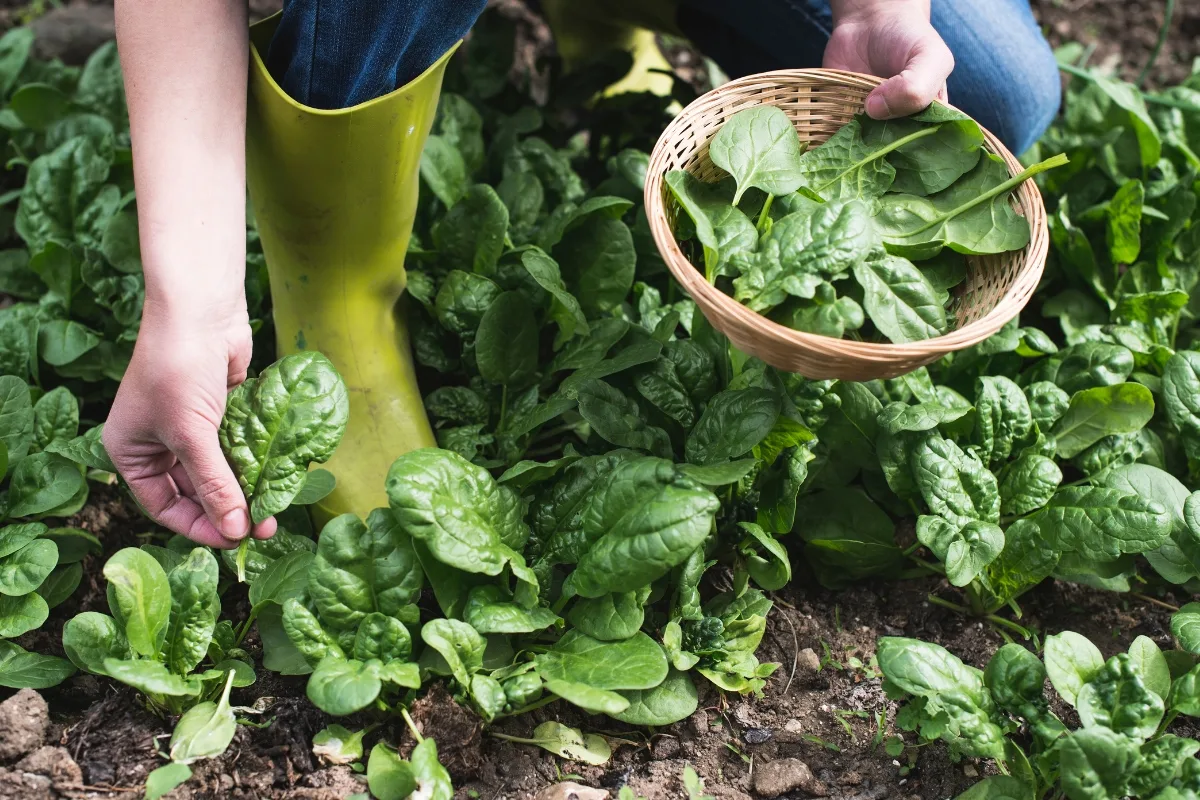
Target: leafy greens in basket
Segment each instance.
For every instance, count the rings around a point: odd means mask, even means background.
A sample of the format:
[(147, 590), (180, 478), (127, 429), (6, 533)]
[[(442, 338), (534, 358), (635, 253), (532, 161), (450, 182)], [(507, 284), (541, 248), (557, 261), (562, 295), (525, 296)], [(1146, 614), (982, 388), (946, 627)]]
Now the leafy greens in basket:
[(763, 105), (738, 112), (723, 125), (710, 144), (710, 159), (730, 177), (711, 185), (680, 169), (668, 173), (666, 182), (688, 219), (678, 226), (677, 237), (704, 265), (706, 276), (751, 309), (795, 329), (826, 336), (910, 342), (939, 336), (953, 328), (950, 293), (967, 275), (965, 256), (1020, 250), (1030, 241), (1029, 222), (1014, 209), (1008, 194), (1029, 177), (1067, 162), (1064, 155), (1046, 159), (1011, 178), (1003, 159), (983, 149), (983, 132), (972, 119), (948, 107), (935, 105), (912, 117), (880, 122), (860, 114), (817, 148), (807, 149), (782, 109)]

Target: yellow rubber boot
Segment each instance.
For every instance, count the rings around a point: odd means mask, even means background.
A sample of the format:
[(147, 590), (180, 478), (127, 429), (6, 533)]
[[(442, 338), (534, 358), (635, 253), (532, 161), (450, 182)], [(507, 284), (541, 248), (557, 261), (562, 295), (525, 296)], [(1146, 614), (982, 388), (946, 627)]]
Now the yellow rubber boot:
[(409, 84), (385, 96), (345, 110), (318, 110), (299, 104), (286, 95), (266, 70), (263, 59), (277, 19), (273, 18), (253, 26), (247, 126), (247, 180), (268, 267), (279, 355), (314, 349), (328, 356), (344, 378), (350, 395), (349, 424), (338, 451), (325, 466), (337, 476), (337, 489), (315, 508), (319, 519), (350, 511), (365, 517), (375, 507), (387, 507), (384, 481), (391, 463), (406, 451), (435, 444), (415, 378), (405, 321), (398, 304), (406, 285), (404, 261), (417, 205), (420, 155), (435, 114), (448, 54)]
[(671, 67), (657, 46), (655, 32), (680, 35), (675, 22), (676, 0), (542, 0), (542, 8), (553, 33), (565, 70), (570, 71), (610, 50), (624, 49), (634, 57), (633, 66), (627, 75), (605, 91), (606, 96), (625, 92), (650, 92), (662, 96), (669, 95), (672, 88)]

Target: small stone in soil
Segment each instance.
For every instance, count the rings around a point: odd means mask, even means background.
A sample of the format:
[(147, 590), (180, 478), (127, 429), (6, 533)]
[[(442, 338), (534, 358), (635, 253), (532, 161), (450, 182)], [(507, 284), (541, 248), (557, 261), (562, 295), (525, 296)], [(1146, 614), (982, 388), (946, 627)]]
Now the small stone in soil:
[(534, 800), (607, 800), (610, 795), (608, 791), (585, 786), (572, 782), (562, 782), (545, 788), (536, 795)]
[(688, 722), (692, 735), (701, 736), (708, 732), (708, 720), (707, 713), (701, 709), (693, 713)]
[(21, 757), (42, 745), (49, 725), (49, 716), (48, 707), (41, 695), (30, 689), (23, 689), (0, 704), (0, 761), (10, 761)]
[(812, 796), (823, 797), (827, 795), (827, 790), (824, 784), (815, 777), (807, 764), (797, 758), (780, 758), (762, 765), (756, 770), (753, 783), (755, 793), (764, 798), (774, 798), (799, 789)]
[(82, 784), (83, 780), (81, 769), (65, 748), (52, 746), (43, 746), (28, 755), (16, 764), (16, 769), (29, 773), (35, 773), (48, 777), (56, 784)]
[(769, 729), (757, 728), (749, 728), (743, 732), (743, 738), (746, 743), (753, 745), (762, 744), (770, 740), (773, 736), (773, 732)]
[(820, 659), (812, 648), (804, 648), (798, 652), (796, 663), (797, 676), (802, 679), (809, 679), (817, 674), (820, 670)]

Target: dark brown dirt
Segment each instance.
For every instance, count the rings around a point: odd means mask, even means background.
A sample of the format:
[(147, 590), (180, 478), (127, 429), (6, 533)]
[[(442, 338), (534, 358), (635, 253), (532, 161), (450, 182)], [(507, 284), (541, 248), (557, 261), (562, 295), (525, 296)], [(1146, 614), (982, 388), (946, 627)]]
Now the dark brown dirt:
[[(1159, 35), (1167, 5), (1166, 0), (1032, 0), (1032, 8), (1054, 45), (1074, 40), (1096, 49), (1089, 63), (1114, 65), (1127, 80), (1135, 80), (1143, 69)], [(1176, 0), (1173, 20), (1167, 40), (1148, 78), (1148, 86), (1168, 86), (1179, 82), (1190, 73), (1193, 60), (1200, 56), (1200, 5), (1193, 0)]]

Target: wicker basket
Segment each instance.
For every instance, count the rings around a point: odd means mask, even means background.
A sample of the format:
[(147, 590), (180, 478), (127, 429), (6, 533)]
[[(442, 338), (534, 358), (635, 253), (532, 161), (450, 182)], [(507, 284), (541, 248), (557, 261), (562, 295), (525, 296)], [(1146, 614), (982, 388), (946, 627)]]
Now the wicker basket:
[[(744, 77), (724, 85), (695, 100), (667, 127), (653, 150), (645, 186), (645, 203), (652, 235), (667, 265), (714, 327), (726, 334), (736, 347), (775, 367), (816, 379), (866, 380), (895, 377), (988, 338), (1022, 310), (1040, 281), (1049, 247), (1044, 204), (1033, 180), (1026, 181), (1011, 194), (1016, 209), (1030, 221), (1031, 239), (1023, 250), (993, 255), (968, 257), (968, 278), (958, 287), (950, 308), (956, 329), (938, 338), (904, 344), (872, 343), (832, 338), (793, 330), (759, 315), (710, 284), (683, 254), (673, 236), (673, 224), (679, 208), (664, 182), (667, 172), (683, 168), (704, 181), (717, 181), (726, 174), (709, 160), (708, 143), (726, 119), (741, 110), (767, 102), (780, 108), (790, 117), (803, 140), (819, 145), (863, 110), (864, 99), (881, 81), (875, 77), (829, 70), (782, 70)], [(1003, 158), (1013, 176), (1023, 167), (994, 135), (985, 130), (985, 148)]]

